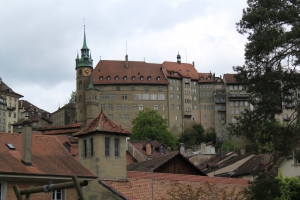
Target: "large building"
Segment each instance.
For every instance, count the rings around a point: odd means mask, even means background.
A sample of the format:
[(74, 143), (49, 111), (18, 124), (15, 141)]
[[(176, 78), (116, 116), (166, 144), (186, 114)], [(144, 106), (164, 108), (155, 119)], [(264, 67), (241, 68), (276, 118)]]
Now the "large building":
[(194, 63), (182, 63), (180, 55), (178, 53), (176, 62), (164, 62), (160, 64), (147, 63), (143, 61), (130, 61), (127, 54), (124, 60), (100, 60), (93, 68), (93, 61), (86, 40), (86, 36), (84, 32), (84, 37), (83, 46), (81, 50), (81, 56), (77, 55), (76, 62), (76, 90), (77, 94), (76, 111), (76, 118), (77, 122), (83, 124), (83, 128), (88, 124), (99, 114), (101, 110), (117, 124), (130, 131), (132, 127), (131, 121), (137, 116), (139, 111), (148, 108), (156, 110), (163, 118), (167, 118), (169, 130), (178, 136), (187, 128), (191, 127), (194, 123), (201, 123), (206, 131), (216, 132), (219, 139), (226, 139), (226, 125), (229, 123), (236, 123), (235, 117), (241, 114), (244, 109), (249, 108), (248, 97), (245, 86), (236, 82), (233, 74), (225, 74), (224, 77), (215, 77), (215, 73), (198, 73)]

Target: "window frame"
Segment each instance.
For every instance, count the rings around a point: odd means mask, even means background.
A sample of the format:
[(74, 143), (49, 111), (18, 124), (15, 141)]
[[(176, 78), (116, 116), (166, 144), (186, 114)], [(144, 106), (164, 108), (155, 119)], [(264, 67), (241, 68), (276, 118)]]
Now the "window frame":
[(115, 138), (114, 141), (114, 155), (117, 157), (121, 156), (120, 155), (119, 146), (120, 142), (119, 138)]
[(105, 149), (105, 153), (104, 151), (105, 155), (106, 156), (110, 156), (110, 150), (109, 152), (110, 148), (110, 138), (109, 137), (105, 137), (105, 147), (104, 145)]

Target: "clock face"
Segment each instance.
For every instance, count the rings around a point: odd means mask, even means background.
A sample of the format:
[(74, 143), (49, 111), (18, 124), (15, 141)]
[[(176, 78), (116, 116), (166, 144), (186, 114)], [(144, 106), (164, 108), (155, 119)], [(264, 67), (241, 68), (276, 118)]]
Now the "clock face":
[(84, 68), (82, 72), (84, 76), (89, 76), (91, 72), (92, 71), (88, 68)]

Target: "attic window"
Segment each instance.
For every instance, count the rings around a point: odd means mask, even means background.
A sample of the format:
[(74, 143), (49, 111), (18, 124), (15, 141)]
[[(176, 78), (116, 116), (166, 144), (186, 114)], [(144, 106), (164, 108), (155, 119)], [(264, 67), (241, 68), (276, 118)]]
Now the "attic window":
[(127, 76), (124, 76), (123, 79), (126, 80), (127, 80)]
[(134, 77), (133, 75), (132, 80), (135, 80), (135, 76)]
[(140, 80), (144, 80), (144, 77), (142, 76), (141, 75)]
[(188, 72), (189, 72), (189, 70), (185, 70)]
[(149, 76), (146, 78), (150, 81), (151, 80), (151, 76)]
[(204, 80), (204, 78), (202, 77), (200, 77), (200, 80)]
[(110, 80), (110, 76), (107, 76), (107, 80)]
[(102, 80), (103, 80), (103, 76), (100, 76), (99, 79)]
[(115, 80), (119, 80), (119, 77), (117, 76), (116, 75)]
[(179, 74), (176, 72), (173, 74), (176, 76)]
[(207, 77), (207, 80), (210, 80), (210, 77)]
[(7, 147), (11, 150), (15, 150), (17, 149), (13, 146), (14, 145), (10, 143), (6, 143)]
[(170, 70), (169, 75), (172, 75), (172, 72)]
[(159, 80), (160, 82), (160, 76), (159, 76), (156, 78), (158, 82)]

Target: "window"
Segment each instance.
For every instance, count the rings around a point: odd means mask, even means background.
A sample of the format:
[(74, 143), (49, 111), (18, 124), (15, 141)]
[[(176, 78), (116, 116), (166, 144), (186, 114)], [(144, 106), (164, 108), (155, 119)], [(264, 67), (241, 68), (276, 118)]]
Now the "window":
[(142, 99), (142, 95), (140, 94), (134, 94), (134, 100), (141, 100)]
[(176, 88), (177, 91), (180, 91), (180, 87), (178, 85)]
[(131, 85), (130, 88), (130, 90), (134, 90), (135, 86), (133, 85)]
[(239, 90), (243, 90), (243, 86), (241, 85), (239, 85)]
[(158, 104), (154, 105), (154, 110), (158, 110), (158, 105), (156, 105)]
[(245, 101), (245, 106), (248, 106), (248, 101)]
[(79, 75), (82, 75), (82, 70), (80, 69), (79, 71)]
[(82, 81), (80, 79), (79, 84), (79, 89), (82, 89)]
[(230, 106), (234, 106), (234, 102), (232, 101), (230, 101)]
[(147, 85), (145, 85), (145, 91), (148, 91), (149, 90), (149, 86)]
[(237, 107), (235, 110), (235, 114), (239, 114), (239, 109)]
[(197, 97), (195, 96), (194, 95), (193, 100), (197, 100)]
[(177, 99), (180, 99), (180, 94), (177, 94)]
[(108, 104), (108, 110), (113, 110), (113, 104)]
[(139, 104), (139, 110), (143, 110), (143, 104)]
[(234, 114), (234, 109), (231, 109), (231, 114)]
[(234, 85), (234, 90), (238, 90), (238, 85)]
[(239, 102), (237, 101), (235, 101), (235, 106), (239, 106)]
[(119, 80), (119, 77), (117, 76), (116, 75), (115, 80)]
[(129, 120), (129, 114), (124, 114), (124, 120)]
[(133, 75), (132, 80), (135, 80), (135, 76), (134, 77)]
[(137, 110), (137, 105), (136, 104), (132, 104), (132, 110)]
[(143, 94), (143, 100), (149, 100), (149, 94)]
[(170, 90), (173, 90), (173, 86), (170, 85)]
[(147, 79), (148, 80), (150, 81), (151, 80), (151, 76), (148, 76)]
[(140, 80), (144, 80), (144, 77), (142, 76), (141, 75)]
[(83, 150), (84, 152), (83, 153), (84, 157), (87, 157), (87, 141), (85, 140), (83, 140)]
[(158, 94), (158, 100), (165, 100), (165, 94)]
[(128, 110), (128, 104), (124, 104), (124, 110)]
[(116, 86), (116, 90), (119, 91), (120, 91), (120, 86)]
[(116, 139), (115, 137), (114, 144), (114, 148), (115, 156), (119, 156), (119, 139)]
[(94, 154), (94, 147), (93, 138), (90, 138), (90, 146), (91, 156), (95, 155)]
[(122, 115), (120, 113), (118, 116), (119, 121), (120, 120), (122, 120)]
[(174, 109), (174, 104), (171, 104), (170, 108), (173, 109)]
[(240, 101), (240, 106), (243, 106), (243, 101)]
[(110, 80), (110, 76), (107, 76), (107, 80)]
[(158, 91), (162, 91), (162, 86), (158, 86)]
[(236, 118), (234, 117), (232, 117), (232, 123), (236, 123)]
[(108, 114), (108, 117), (111, 119), (113, 119), (113, 114)]
[(165, 111), (165, 105), (162, 105), (162, 110)]
[(116, 109), (117, 110), (121, 110), (121, 104), (117, 104)]
[(180, 105), (177, 105), (177, 109), (180, 110), (181, 106), (180, 108)]
[(65, 190), (63, 189), (59, 190), (54, 190), (52, 193), (52, 199), (50, 200), (65, 200)]
[(150, 100), (157, 100), (157, 94), (150, 94)]
[(170, 94), (170, 98), (173, 99), (174, 98), (174, 94)]
[(233, 90), (233, 86), (231, 84), (229, 87), (230, 90)]
[(11, 112), (9, 112), (9, 117), (11, 117)]
[(204, 119), (208, 118), (206, 117), (208, 116), (204, 115)]
[(110, 97), (111, 100), (114, 100), (115, 98), (115, 94), (111, 94)]
[(107, 101), (110, 97), (109, 94), (105, 94), (105, 98)]
[(109, 156), (109, 148), (110, 138), (105, 138), (105, 156)]
[(156, 78), (158, 82), (159, 80), (160, 82), (160, 77), (159, 76)]
[(294, 150), (294, 160), (296, 165), (300, 165), (300, 150)]
[(100, 76), (99, 79), (102, 80), (103, 80), (103, 76)]
[(127, 94), (122, 94), (122, 100), (127, 100)]
[(176, 115), (175, 118), (175, 120), (178, 120), (178, 115)]

